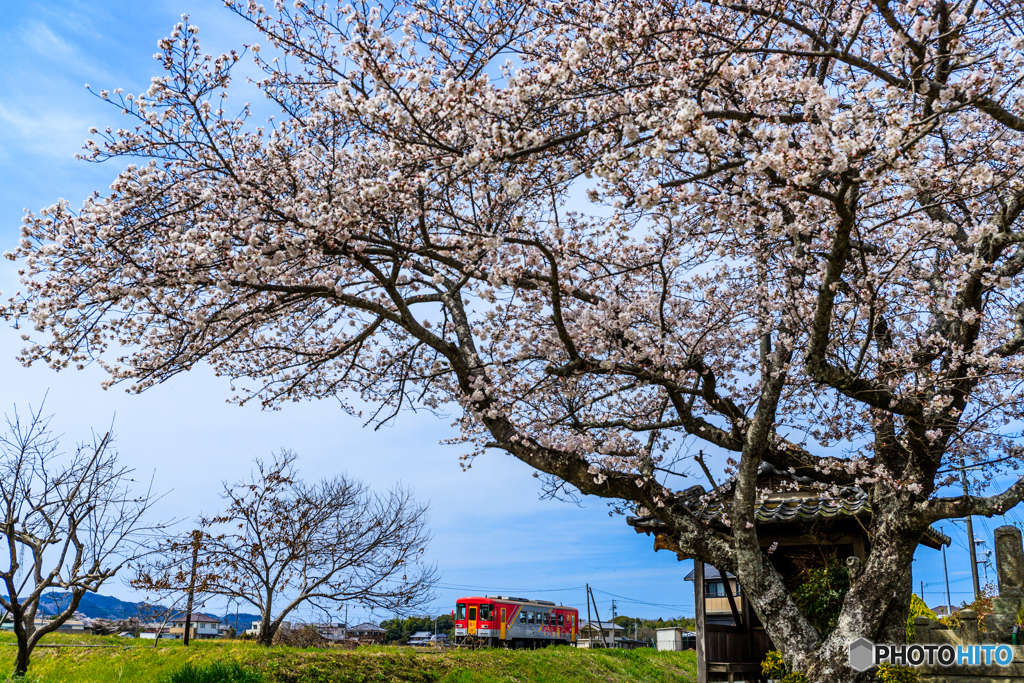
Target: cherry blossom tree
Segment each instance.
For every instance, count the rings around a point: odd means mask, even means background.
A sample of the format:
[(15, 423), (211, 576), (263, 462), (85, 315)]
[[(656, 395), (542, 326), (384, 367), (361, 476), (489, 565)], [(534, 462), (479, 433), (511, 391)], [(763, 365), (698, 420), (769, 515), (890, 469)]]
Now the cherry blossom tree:
[[(227, 108), (233, 68), (244, 52), (205, 56), (186, 18), (158, 48), (163, 72), (144, 95), (98, 92), (134, 123), (97, 132), (84, 158), (130, 162), (105, 195), (95, 194), (76, 212), (64, 201), (24, 219), (23, 240), (10, 257), (22, 261), (24, 289), (3, 312), (30, 333), (22, 360), (61, 369), (97, 361), (132, 392), (145, 390), (202, 362), (235, 381), (236, 399), (264, 404), (357, 394), (378, 408), (372, 420), (387, 421), (408, 405), (440, 409), (458, 402), (466, 466), (486, 448), (504, 450), (563, 485), (655, 516), (667, 525), (659, 544), (735, 574), (777, 648), (814, 681), (851, 681), (845, 646), (855, 636), (883, 639), (906, 618), (911, 557), (926, 526), (943, 518), (1004, 513), (1024, 497), (1018, 470), (1024, 309), (1021, 287), (1024, 192), (1018, 161), (1024, 127), (1020, 12), (1004, 1), (886, 0), (565, 3), (533, 0), (264, 5), (235, 0), (228, 7), (259, 31), (267, 49), (247, 45), (263, 75), (254, 83), (281, 112), (263, 125), (250, 120), (249, 107)], [(833, 634), (816, 633), (759, 545), (754, 519), (757, 468), (764, 462), (815, 481), (825, 496), (856, 482), (872, 496), (871, 551), (849, 592)], [(672, 456), (686, 446), (724, 451), (736, 482), (726, 532), (704, 526), (684, 505)], [(947, 494), (962, 468), (983, 465), (991, 482), (1017, 481), (994, 495)]]

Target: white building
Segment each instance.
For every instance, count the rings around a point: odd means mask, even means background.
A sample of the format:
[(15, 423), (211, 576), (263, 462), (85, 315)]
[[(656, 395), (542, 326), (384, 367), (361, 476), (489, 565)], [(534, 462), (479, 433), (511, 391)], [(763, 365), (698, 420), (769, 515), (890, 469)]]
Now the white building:
[[(253, 636), (253, 637), (258, 636), (261, 627), (262, 621), (258, 621), (252, 622), (250, 628), (244, 631), (244, 635)], [(292, 628), (292, 622), (288, 621), (283, 621), (280, 625), (279, 629), (288, 629)]]
[[(200, 613), (192, 613), (190, 621), (190, 639), (214, 639), (219, 637), (219, 625), (223, 622), (219, 620)], [(160, 638), (183, 639), (185, 631), (186, 614), (177, 614), (168, 623), (168, 630)]]
[(656, 628), (657, 637), (656, 644), (658, 651), (681, 651), (695, 648), (696, 640), (696, 633), (678, 627)]

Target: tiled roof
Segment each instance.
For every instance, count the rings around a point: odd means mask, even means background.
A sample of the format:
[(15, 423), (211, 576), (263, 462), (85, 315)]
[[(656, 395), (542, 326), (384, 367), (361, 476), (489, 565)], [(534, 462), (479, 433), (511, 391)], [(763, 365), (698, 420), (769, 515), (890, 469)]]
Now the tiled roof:
[[(616, 631), (624, 631), (625, 629), (620, 625), (610, 621), (599, 622), (605, 630)], [(599, 623), (596, 619), (591, 621), (582, 621), (579, 625), (580, 628), (585, 628), (589, 626), (595, 630), (599, 628)]]
[[(809, 492), (805, 495), (785, 498), (771, 498), (759, 501), (755, 510), (755, 519), (763, 524), (802, 522), (844, 518), (852, 519), (870, 517), (871, 505), (867, 493), (858, 486), (845, 486), (836, 498), (826, 498)], [(720, 501), (702, 502), (701, 497), (706, 493), (702, 486), (693, 486), (684, 493), (683, 504), (703, 521), (710, 524), (722, 524), (723, 505)], [(667, 526), (659, 519), (648, 517), (627, 517), (627, 523), (639, 532), (651, 532)], [(920, 542), (936, 550), (951, 543), (950, 538), (931, 527), (927, 527)], [(775, 469), (767, 463), (762, 463), (758, 475), (773, 475), (794, 480), (801, 485), (810, 481)], [(718, 488), (723, 495), (732, 490), (733, 479)]]
[(384, 633), (387, 631), (382, 628), (371, 623), (364, 623), (349, 627), (349, 630), (352, 631), (369, 632), (368, 631)]

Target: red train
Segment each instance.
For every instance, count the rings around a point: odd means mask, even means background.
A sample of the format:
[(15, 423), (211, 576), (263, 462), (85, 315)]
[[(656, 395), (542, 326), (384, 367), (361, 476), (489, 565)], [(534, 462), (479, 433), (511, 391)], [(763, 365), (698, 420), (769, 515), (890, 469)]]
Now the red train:
[(559, 644), (575, 644), (578, 636), (579, 624), (577, 609), (558, 605), (553, 602), (504, 596), (462, 597), (457, 602), (455, 613), (455, 643), (461, 644), (515, 648), (536, 648)]

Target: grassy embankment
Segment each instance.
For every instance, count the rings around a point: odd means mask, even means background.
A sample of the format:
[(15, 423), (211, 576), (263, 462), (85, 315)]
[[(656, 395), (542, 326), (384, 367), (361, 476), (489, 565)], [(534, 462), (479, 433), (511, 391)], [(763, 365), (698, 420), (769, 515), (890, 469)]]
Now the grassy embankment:
[[(48, 644), (116, 645), (107, 648), (41, 647), (34, 652), (28, 678), (33, 683), (159, 683), (188, 662), (198, 667), (218, 662), (236, 662), (259, 673), (264, 683), (579, 683), (687, 682), (696, 680), (694, 653), (657, 652), (650, 649), (631, 651), (586, 650), (567, 647), (556, 647), (534, 651), (485, 650), (433, 652), (386, 646), (360, 648), (353, 652), (277, 647), (266, 649), (251, 643), (235, 641), (196, 641), (186, 650), (179, 642), (153, 647), (152, 641), (127, 641), (117, 638), (58, 634), (42, 641)], [(13, 634), (0, 634), (0, 680), (5, 680), (12, 669), (15, 653)]]

